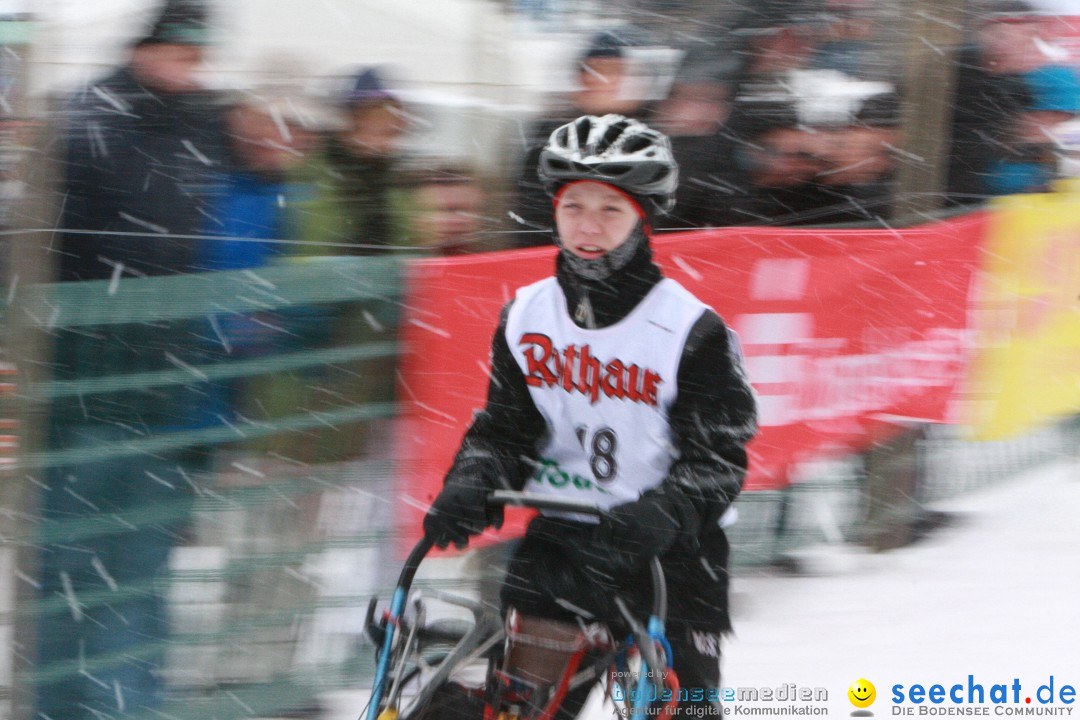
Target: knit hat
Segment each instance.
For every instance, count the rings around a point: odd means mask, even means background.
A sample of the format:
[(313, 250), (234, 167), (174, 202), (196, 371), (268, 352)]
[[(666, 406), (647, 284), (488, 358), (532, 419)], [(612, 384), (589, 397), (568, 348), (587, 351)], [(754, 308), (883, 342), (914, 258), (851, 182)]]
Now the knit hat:
[(140, 46), (162, 44), (191, 45), (202, 46), (210, 43), (210, 32), (205, 5), (197, 0), (173, 0), (166, 3), (161, 12), (148, 31), (135, 45)]
[(745, 7), (741, 17), (737, 20), (734, 32), (740, 35), (752, 36), (772, 33), (782, 28), (794, 27), (809, 30), (816, 30), (825, 26), (829, 18), (825, 11), (825, 0), (760, 0)]
[(370, 67), (362, 70), (354, 76), (351, 86), (348, 91), (345, 98), (346, 104), (351, 105), (374, 101), (384, 101), (399, 102), (397, 96), (389, 90), (383, 74), (376, 67)]
[(624, 58), (626, 48), (630, 46), (631, 42), (611, 31), (603, 31), (593, 35), (581, 56), (582, 63), (590, 59), (605, 58)]

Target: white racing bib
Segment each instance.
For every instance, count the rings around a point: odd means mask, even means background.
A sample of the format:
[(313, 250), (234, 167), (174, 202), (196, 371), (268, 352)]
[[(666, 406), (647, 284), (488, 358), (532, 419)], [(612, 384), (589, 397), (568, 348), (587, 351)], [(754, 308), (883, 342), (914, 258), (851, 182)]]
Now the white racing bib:
[(660, 281), (627, 317), (612, 326), (596, 329), (579, 328), (570, 318), (565, 296), (553, 277), (520, 289), (507, 319), (506, 341), (526, 380), (533, 401), (547, 423), (548, 434), (538, 447), (541, 464), (527, 486), (527, 491), (581, 500), (603, 509), (634, 500), (663, 481), (677, 455), (667, 414), (677, 395), (676, 378), (688, 333), (708, 307), (670, 278)]

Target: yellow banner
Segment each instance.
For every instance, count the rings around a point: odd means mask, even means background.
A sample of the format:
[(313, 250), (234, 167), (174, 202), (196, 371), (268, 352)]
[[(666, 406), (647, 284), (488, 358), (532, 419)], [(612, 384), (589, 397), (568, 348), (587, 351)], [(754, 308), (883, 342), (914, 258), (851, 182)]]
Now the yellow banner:
[(986, 439), (1005, 437), (1038, 427), (1066, 415), (1080, 413), (1080, 182), (1068, 181), (1055, 193), (1006, 197), (997, 201), (986, 234), (984, 272), (975, 300), (977, 349), (972, 372), (976, 435)]

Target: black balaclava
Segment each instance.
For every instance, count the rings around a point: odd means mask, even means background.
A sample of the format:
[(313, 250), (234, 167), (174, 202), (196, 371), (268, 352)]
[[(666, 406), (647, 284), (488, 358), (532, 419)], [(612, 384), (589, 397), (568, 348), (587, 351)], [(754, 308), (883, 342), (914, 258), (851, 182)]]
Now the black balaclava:
[(618, 247), (598, 258), (592, 259), (585, 259), (571, 253), (562, 245), (557, 228), (553, 230), (554, 240), (561, 250), (561, 254), (570, 270), (585, 279), (599, 281), (606, 280), (618, 271), (626, 267), (636, 253), (640, 246), (649, 243), (645, 228), (646, 221), (642, 218), (637, 224), (626, 241)]

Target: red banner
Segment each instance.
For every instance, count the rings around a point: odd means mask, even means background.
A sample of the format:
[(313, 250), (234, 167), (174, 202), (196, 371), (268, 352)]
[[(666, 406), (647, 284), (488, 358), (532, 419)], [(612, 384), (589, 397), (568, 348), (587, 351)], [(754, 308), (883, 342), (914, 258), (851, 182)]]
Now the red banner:
[[(909, 420), (943, 421), (966, 370), (969, 351), (968, 304), (987, 218), (981, 214), (905, 230), (848, 230), (729, 228), (666, 235), (653, 241), (657, 259), (664, 272), (716, 309), (740, 335), (750, 379), (759, 395), (762, 431), (751, 447), (751, 470), (746, 489), (783, 488), (792, 464), (831, 453), (863, 449)], [(411, 275), (404, 328), (405, 355), (400, 394), (407, 407), (400, 434), (405, 462), (403, 492), (424, 508), (435, 495), (473, 412), (484, 404), (490, 341), (500, 310), (518, 288), (552, 273), (555, 250), (548, 248), (417, 262)]]

